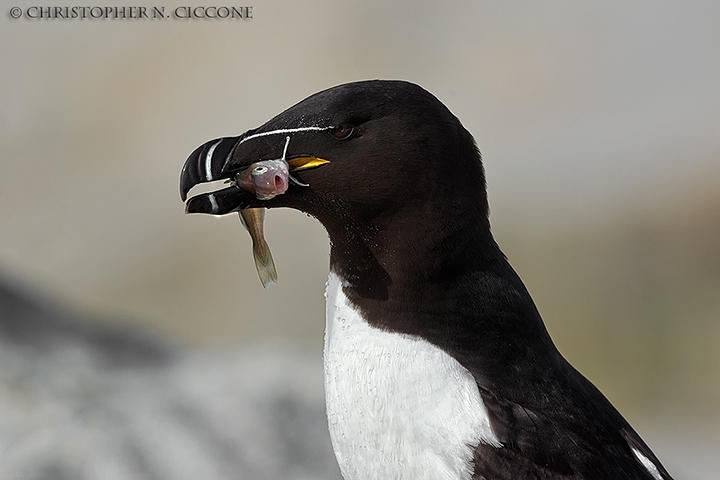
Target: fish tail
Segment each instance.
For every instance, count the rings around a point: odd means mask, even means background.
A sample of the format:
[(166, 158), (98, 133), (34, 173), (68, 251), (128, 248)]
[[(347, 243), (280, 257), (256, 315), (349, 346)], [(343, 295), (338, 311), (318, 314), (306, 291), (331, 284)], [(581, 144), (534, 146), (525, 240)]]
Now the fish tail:
[(253, 255), (257, 272), (263, 287), (267, 288), (271, 282), (276, 283), (278, 278), (278, 277), (274, 261), (267, 242), (262, 239), (253, 245)]

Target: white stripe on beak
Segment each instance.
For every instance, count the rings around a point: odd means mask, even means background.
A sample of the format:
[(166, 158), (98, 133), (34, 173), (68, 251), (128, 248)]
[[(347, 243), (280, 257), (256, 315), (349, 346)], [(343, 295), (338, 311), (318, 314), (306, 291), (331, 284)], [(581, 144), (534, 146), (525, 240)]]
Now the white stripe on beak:
[(212, 210), (213, 213), (218, 211), (218, 205), (214, 194), (211, 194), (207, 196), (211, 204)]
[(208, 182), (213, 180), (212, 177), (212, 156), (216, 147), (223, 141), (221, 139), (210, 147), (207, 154), (206, 153), (205, 163), (206, 179)]

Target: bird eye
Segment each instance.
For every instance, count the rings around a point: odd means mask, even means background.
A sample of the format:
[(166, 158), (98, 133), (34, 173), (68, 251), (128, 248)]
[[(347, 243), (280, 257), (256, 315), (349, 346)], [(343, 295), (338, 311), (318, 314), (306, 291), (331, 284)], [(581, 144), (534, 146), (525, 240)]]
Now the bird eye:
[(332, 129), (331, 132), (336, 139), (343, 140), (350, 138), (354, 130), (354, 127), (350, 125), (342, 125)]

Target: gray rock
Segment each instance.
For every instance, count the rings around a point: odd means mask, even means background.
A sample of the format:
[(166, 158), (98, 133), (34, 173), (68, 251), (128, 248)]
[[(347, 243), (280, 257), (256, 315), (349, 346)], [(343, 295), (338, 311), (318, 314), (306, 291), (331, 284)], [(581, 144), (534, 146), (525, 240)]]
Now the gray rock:
[(223, 350), (193, 349), (164, 342), (146, 334), (97, 325), (0, 281), (0, 478), (137, 480), (258, 479), (341, 479), (329, 442), (324, 411), (321, 352), (296, 346), (277, 344)]

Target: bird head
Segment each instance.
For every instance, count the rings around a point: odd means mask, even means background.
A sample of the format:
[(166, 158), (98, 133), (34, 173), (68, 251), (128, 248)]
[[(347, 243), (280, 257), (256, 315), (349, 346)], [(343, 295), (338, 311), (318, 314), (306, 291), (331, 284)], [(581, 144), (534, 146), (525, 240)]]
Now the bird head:
[[(459, 203), (469, 192), (475, 209), (487, 210), (484, 191), (484, 178), (479, 156), (471, 136), (441, 102), (419, 86), (407, 82), (375, 80), (345, 84), (328, 89), (311, 96), (273, 118), (260, 127), (238, 136), (215, 139), (200, 146), (187, 159), (181, 175), (181, 197), (185, 201), (190, 190), (199, 183), (227, 180), (230, 186), (218, 191), (195, 196), (187, 200), (186, 212), (221, 215), (249, 207), (291, 207), (313, 215), (326, 225), (341, 222), (360, 223), (400, 210), (424, 207), (427, 203), (437, 200), (463, 208)], [(283, 194), (260, 200), (234, 179), (256, 161), (285, 159), (289, 165), (290, 185)]]
[[(247, 208), (289, 207), (316, 217), (325, 227), (332, 243), (330, 267), (366, 297), (387, 298), (390, 284), (404, 281), (409, 285), (427, 279), (446, 279), (474, 268), (480, 260), (496, 247), (490, 233), (484, 173), (479, 153), (472, 137), (459, 121), (436, 97), (417, 85), (402, 81), (371, 80), (340, 85), (317, 93), (284, 111), (258, 128), (238, 136), (215, 139), (200, 146), (189, 156), (182, 171), (180, 182), (182, 199), (186, 201), (186, 212), (221, 215)], [(278, 178), (279, 188), (268, 194), (256, 195), (246, 173), (251, 165), (274, 160), (286, 161), (290, 183)], [(224, 179), (229, 185), (217, 191), (186, 197), (195, 185)]]

